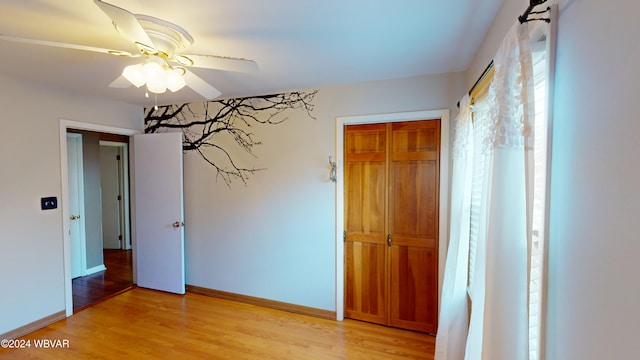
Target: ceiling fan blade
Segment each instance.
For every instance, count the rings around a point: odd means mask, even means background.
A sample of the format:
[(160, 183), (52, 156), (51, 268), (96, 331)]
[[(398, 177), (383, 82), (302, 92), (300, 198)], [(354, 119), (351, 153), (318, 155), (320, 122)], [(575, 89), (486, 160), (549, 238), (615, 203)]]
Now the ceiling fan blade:
[(246, 59), (209, 55), (187, 54), (179, 54), (179, 56), (187, 57), (193, 61), (193, 67), (224, 70), (251, 73), (255, 73), (259, 72), (259, 67), (255, 61)]
[(206, 99), (209, 100), (213, 99), (221, 95), (221, 92), (190, 71), (185, 69), (184, 79), (187, 86), (195, 91)]
[(132, 86), (132, 83), (127, 80), (124, 76), (121, 75), (108, 85), (110, 86), (108, 87), (115, 88), (127, 88)]
[(139, 23), (134, 14), (122, 8), (104, 2), (99, 0), (94, 0), (94, 2), (112, 21), (117, 30), (143, 50), (155, 50), (155, 46), (150, 38), (140, 23)]
[(0, 39), (13, 42), (29, 44), (71, 49), (95, 52), (113, 55), (129, 57), (136, 57), (141, 56), (137, 54), (135, 55), (125, 51), (108, 49), (89, 46), (69, 43), (58, 42), (22, 37), (0, 34)]

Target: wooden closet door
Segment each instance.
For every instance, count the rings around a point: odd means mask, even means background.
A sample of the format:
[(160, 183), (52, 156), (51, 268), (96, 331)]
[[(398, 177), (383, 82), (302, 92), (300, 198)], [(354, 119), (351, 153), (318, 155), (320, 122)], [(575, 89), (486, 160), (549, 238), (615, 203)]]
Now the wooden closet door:
[(387, 135), (386, 124), (354, 125), (345, 127), (345, 178), (344, 182), (345, 218), (345, 317), (382, 324), (386, 324), (387, 319), (387, 246), (386, 239), (387, 195), (386, 191), (387, 157)]
[(397, 327), (433, 333), (437, 331), (438, 273), (438, 246), (440, 120), (419, 121), (366, 125), (353, 125), (345, 127), (345, 316), (351, 318)]
[(389, 193), (389, 231), (391, 235), (390, 258), (390, 325), (403, 328), (433, 333), (437, 331), (438, 279), (438, 237), (440, 121), (436, 120), (392, 123), (390, 151), (391, 155)]

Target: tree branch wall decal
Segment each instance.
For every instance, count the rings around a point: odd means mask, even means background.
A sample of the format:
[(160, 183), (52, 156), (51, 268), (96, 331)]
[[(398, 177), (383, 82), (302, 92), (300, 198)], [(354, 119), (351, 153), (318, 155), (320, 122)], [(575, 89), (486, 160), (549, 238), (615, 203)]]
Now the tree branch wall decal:
[(245, 184), (251, 175), (263, 169), (242, 166), (230, 150), (223, 147), (219, 139), (224, 136), (230, 136), (240, 148), (255, 158), (253, 147), (261, 144), (250, 130), (253, 125), (277, 125), (287, 120), (283, 113), (298, 109), (305, 111), (309, 117), (315, 119), (312, 114), (313, 106), (312, 102), (318, 90), (311, 92), (292, 92), (277, 94), (209, 101), (177, 105), (159, 106), (157, 110), (152, 107), (145, 110), (145, 133), (153, 133), (173, 131), (182, 131), (184, 135), (183, 140), (183, 152), (195, 151), (209, 164), (215, 168), (218, 176), (229, 186), (235, 180), (240, 180)]

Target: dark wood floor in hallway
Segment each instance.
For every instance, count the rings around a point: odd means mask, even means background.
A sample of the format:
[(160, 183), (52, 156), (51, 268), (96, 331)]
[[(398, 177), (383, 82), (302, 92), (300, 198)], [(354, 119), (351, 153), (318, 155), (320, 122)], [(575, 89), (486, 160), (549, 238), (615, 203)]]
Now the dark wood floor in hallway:
[(72, 280), (73, 304), (74, 312), (77, 312), (98, 302), (102, 301), (127, 289), (133, 285), (132, 266), (132, 254), (131, 250), (120, 250), (104, 249), (104, 262), (107, 270), (90, 275), (77, 278)]
[(34, 344), (35, 340), (50, 339), (68, 347), (43, 349), (33, 347), (22, 349), (0, 349), (0, 357), (5, 354), (21, 358), (40, 359), (225, 359), (385, 359), (433, 359), (435, 338), (427, 334), (382, 326), (348, 319), (342, 322), (301, 315), (192, 293), (177, 295), (135, 287), (130, 290), (90, 307), (67, 318), (21, 338)]

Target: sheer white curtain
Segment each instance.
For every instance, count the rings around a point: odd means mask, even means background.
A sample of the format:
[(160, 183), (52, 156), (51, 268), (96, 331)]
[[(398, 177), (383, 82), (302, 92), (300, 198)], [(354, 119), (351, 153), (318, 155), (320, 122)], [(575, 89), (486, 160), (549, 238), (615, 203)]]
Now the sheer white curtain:
[[(455, 157), (452, 190), (452, 212), (451, 235), (443, 285), (442, 304), (436, 349), (436, 359), (467, 359), (514, 360), (535, 358), (538, 353), (529, 351), (531, 347), (537, 348), (538, 336), (530, 336), (530, 332), (539, 331), (536, 317), (530, 318), (530, 296), (535, 168), (533, 152), (534, 146), (534, 95), (532, 59), (530, 43), (529, 25), (516, 22), (506, 35), (494, 60), (494, 77), (486, 97), (473, 106), (474, 119), (471, 135), (456, 131), (454, 145), (461, 135), (469, 146), (463, 161)], [(459, 329), (459, 325), (469, 314), (466, 303), (462, 306), (459, 293), (461, 278), (467, 284), (471, 305), (468, 332)], [(456, 164), (465, 165), (465, 180), (456, 179)], [(455, 212), (459, 208), (459, 222)]]
[(452, 152), (453, 159), (452, 182), (452, 188), (457, 190), (451, 193), (451, 226), (450, 237), (446, 261), (441, 302), (438, 335), (436, 339), (436, 348), (435, 359), (463, 359), (468, 327), (467, 271), (468, 273), (471, 180), (473, 161), (473, 127), (469, 96), (467, 95), (460, 101), (460, 112), (454, 123), (454, 138)]

